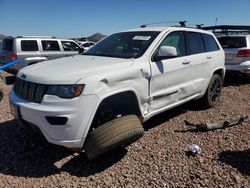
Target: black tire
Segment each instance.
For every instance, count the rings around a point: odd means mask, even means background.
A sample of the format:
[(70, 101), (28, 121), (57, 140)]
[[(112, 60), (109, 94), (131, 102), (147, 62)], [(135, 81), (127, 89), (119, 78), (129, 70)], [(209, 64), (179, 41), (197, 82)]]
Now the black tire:
[(213, 107), (219, 103), (220, 99), (221, 92), (222, 88), (222, 81), (221, 77), (217, 74), (214, 74), (211, 79), (206, 92), (202, 99), (201, 100), (203, 104), (206, 108), (210, 108)]
[(4, 96), (3, 92), (0, 90), (0, 100), (1, 102)]
[(96, 158), (102, 154), (119, 147), (121, 146), (124, 147), (132, 143), (142, 137), (144, 133), (144, 129), (141, 124), (141, 123), (137, 117), (138, 116), (132, 115), (128, 115), (126, 116), (120, 117), (110, 121), (106, 123), (89, 133), (87, 137), (85, 142), (84, 149), (88, 158), (88, 159), (92, 160)]

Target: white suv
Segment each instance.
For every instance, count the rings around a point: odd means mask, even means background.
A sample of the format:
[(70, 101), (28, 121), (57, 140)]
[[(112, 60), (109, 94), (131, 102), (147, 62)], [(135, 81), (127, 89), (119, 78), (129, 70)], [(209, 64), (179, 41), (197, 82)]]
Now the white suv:
[(206, 31), (182, 27), (153, 27), (151, 28), (142, 28), (116, 33), (102, 40), (84, 54), (50, 61), (27, 67), (19, 71), (16, 82), (9, 96), (12, 114), (26, 127), (38, 128), (49, 142), (79, 151), (84, 150), (89, 158), (93, 159), (103, 153), (119, 146), (125, 146), (136, 140), (143, 135), (144, 128), (140, 125), (152, 116), (194, 99), (201, 99), (208, 108), (218, 104), (225, 72), (225, 60), (224, 52), (214, 35)]
[(19, 60), (20, 63), (9, 68), (5, 71), (15, 74), (22, 68), (40, 62), (53, 59), (69, 56), (76, 55), (83, 52), (83, 50), (75, 41), (66, 39), (59, 39), (54, 37), (42, 36), (19, 36), (17, 37), (7, 37), (3, 39), (2, 48), (0, 52), (0, 64), (4, 65), (14, 60)]

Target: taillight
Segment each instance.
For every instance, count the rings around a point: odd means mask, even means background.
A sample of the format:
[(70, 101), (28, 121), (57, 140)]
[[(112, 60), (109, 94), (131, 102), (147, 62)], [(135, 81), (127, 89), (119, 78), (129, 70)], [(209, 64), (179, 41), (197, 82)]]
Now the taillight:
[(242, 69), (241, 71), (245, 73), (246, 73), (250, 72), (250, 69)]
[(250, 49), (245, 49), (247, 50), (242, 50), (238, 51), (237, 55), (235, 56), (238, 57), (250, 57)]
[(17, 59), (17, 54), (15, 53), (14, 52), (11, 56), (12, 61), (18, 60)]

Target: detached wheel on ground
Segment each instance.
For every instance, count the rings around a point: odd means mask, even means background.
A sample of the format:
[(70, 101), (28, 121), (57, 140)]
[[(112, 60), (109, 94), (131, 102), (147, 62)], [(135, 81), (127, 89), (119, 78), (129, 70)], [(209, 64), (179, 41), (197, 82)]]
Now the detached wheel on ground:
[(88, 158), (88, 159), (92, 160), (96, 158), (102, 154), (119, 147), (121, 146), (124, 147), (132, 143), (142, 137), (144, 133), (144, 129), (141, 124), (137, 116), (133, 115), (128, 115), (126, 116), (120, 117), (110, 121), (106, 123), (89, 133), (89, 134), (86, 139), (84, 149)]
[(222, 86), (222, 81), (221, 77), (217, 74), (214, 74), (211, 79), (209, 85), (205, 94), (201, 100), (205, 107), (209, 108), (213, 107), (217, 104), (219, 103), (220, 99), (221, 92)]

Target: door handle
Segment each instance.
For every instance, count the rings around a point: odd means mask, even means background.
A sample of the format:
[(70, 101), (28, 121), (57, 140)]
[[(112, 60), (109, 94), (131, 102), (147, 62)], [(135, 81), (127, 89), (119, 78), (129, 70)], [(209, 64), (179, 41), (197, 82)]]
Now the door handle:
[(208, 55), (207, 59), (211, 59), (213, 57), (209, 56)]
[(181, 63), (184, 65), (190, 64), (190, 61), (185, 61)]

